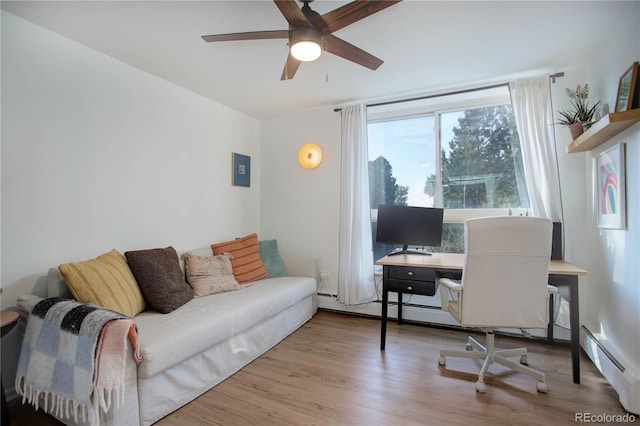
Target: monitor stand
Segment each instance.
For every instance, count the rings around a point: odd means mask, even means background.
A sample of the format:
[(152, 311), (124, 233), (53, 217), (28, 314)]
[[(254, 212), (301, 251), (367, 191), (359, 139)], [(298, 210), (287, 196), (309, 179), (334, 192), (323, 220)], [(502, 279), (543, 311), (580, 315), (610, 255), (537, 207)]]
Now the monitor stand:
[(408, 249), (408, 245), (403, 245), (402, 249), (398, 248), (389, 253), (388, 256), (407, 254), (428, 255), (426, 256), (432, 255), (432, 253), (417, 249), (411, 250), (413, 249)]

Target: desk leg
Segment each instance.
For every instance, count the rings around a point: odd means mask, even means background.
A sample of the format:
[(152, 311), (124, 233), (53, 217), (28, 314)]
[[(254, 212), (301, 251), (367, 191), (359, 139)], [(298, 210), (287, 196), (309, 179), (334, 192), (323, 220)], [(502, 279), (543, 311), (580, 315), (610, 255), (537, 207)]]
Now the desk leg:
[(549, 277), (550, 284), (559, 287), (569, 287), (569, 306), (571, 345), (571, 352), (573, 376), (573, 383), (580, 384), (580, 337), (579, 330), (580, 326), (579, 321), (579, 303), (578, 280), (578, 276), (572, 275), (555, 275)]
[(398, 325), (402, 324), (402, 309), (403, 293), (401, 292), (397, 292), (398, 300), (397, 307), (398, 305), (397, 316), (397, 321)]
[(574, 276), (569, 280), (570, 300), (570, 316), (571, 338), (572, 355), (573, 375), (573, 382), (579, 384), (580, 382), (580, 358), (579, 315), (578, 276)]
[(555, 294), (551, 294), (549, 298), (549, 319), (547, 333), (547, 338), (549, 343), (553, 343), (554, 341), (554, 318), (555, 310), (554, 308)]
[(386, 326), (388, 310), (388, 292), (383, 282), (382, 301), (381, 327), (380, 350), (385, 350), (386, 330)]

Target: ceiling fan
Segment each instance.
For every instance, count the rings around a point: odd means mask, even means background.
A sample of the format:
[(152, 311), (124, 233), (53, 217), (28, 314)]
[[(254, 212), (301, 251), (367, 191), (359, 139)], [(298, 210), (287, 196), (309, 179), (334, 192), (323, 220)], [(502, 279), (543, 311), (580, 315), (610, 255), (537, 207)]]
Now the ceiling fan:
[(333, 35), (332, 33), (397, 3), (402, 0), (388, 0), (380, 1), (358, 0), (354, 1), (323, 15), (312, 10), (309, 5), (313, 0), (304, 1), (300, 0), (303, 4), (302, 9), (297, 6), (295, 0), (273, 0), (289, 24), (289, 30), (262, 31), (209, 35), (201, 36), (207, 42), (215, 42), (239, 40), (276, 39), (288, 39), (289, 51), (281, 78), (281, 80), (288, 80), (293, 78), (300, 65), (301, 61), (311, 61), (317, 59), (323, 50), (373, 70), (377, 69), (384, 61), (355, 46)]

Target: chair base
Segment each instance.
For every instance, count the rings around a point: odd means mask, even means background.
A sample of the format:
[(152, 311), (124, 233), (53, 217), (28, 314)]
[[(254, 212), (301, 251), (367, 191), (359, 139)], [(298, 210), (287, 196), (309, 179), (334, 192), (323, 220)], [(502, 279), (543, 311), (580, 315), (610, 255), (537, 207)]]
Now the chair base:
[[(464, 350), (455, 350), (441, 349), (438, 361), (439, 365), (446, 366), (446, 356), (485, 360), (479, 373), (476, 385), (476, 391), (483, 394), (485, 390), (484, 377), (490, 365), (495, 362), (503, 365), (516, 371), (529, 376), (537, 380), (536, 390), (541, 393), (547, 393), (547, 387), (545, 379), (545, 374), (526, 365), (527, 363), (527, 348), (521, 348), (502, 350), (496, 350), (494, 345), (495, 339), (493, 331), (486, 331), (486, 347), (481, 344), (473, 337), (469, 336)], [(509, 359), (515, 357), (519, 357), (519, 364)]]

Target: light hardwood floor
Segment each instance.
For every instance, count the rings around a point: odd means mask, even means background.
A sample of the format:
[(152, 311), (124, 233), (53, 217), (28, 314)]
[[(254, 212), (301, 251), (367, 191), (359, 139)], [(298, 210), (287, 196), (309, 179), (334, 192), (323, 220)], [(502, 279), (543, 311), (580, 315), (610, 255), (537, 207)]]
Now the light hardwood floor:
[[(321, 311), (314, 318), (263, 356), (200, 397), (156, 423), (157, 426), (210, 425), (518, 425), (574, 425), (576, 413), (623, 415), (625, 411), (619, 403), (617, 394), (583, 353), (581, 361), (581, 385), (572, 383), (569, 345), (549, 345), (542, 341), (496, 336), (496, 345), (501, 348), (528, 346), (529, 364), (546, 372), (549, 394), (537, 394), (535, 380), (497, 365), (492, 366), (486, 379), (486, 394), (476, 394), (474, 385), (480, 365), (476, 360), (448, 358), (446, 367), (440, 367), (437, 362), (440, 348), (462, 348), (469, 332), (388, 322), (386, 351), (379, 351), (380, 320)], [(483, 342), (484, 335), (473, 334)]]
[(576, 413), (623, 415), (625, 411), (619, 403), (617, 394), (583, 354), (581, 362), (581, 385), (572, 383), (569, 345), (552, 346), (543, 342), (498, 336), (495, 345), (504, 348), (526, 345), (529, 349), (529, 364), (547, 373), (548, 394), (537, 394), (535, 380), (494, 364), (486, 380), (486, 394), (475, 393), (475, 383), (480, 364), (476, 360), (448, 358), (446, 367), (438, 366), (439, 349), (446, 347), (463, 347), (468, 332), (388, 322), (386, 351), (380, 351), (380, 320), (320, 311), (312, 320), (267, 353), (225, 381), (186, 406), (158, 422), (157, 426), (254, 424), (259, 425), (303, 425), (314, 424), (339, 425), (573, 425)]

